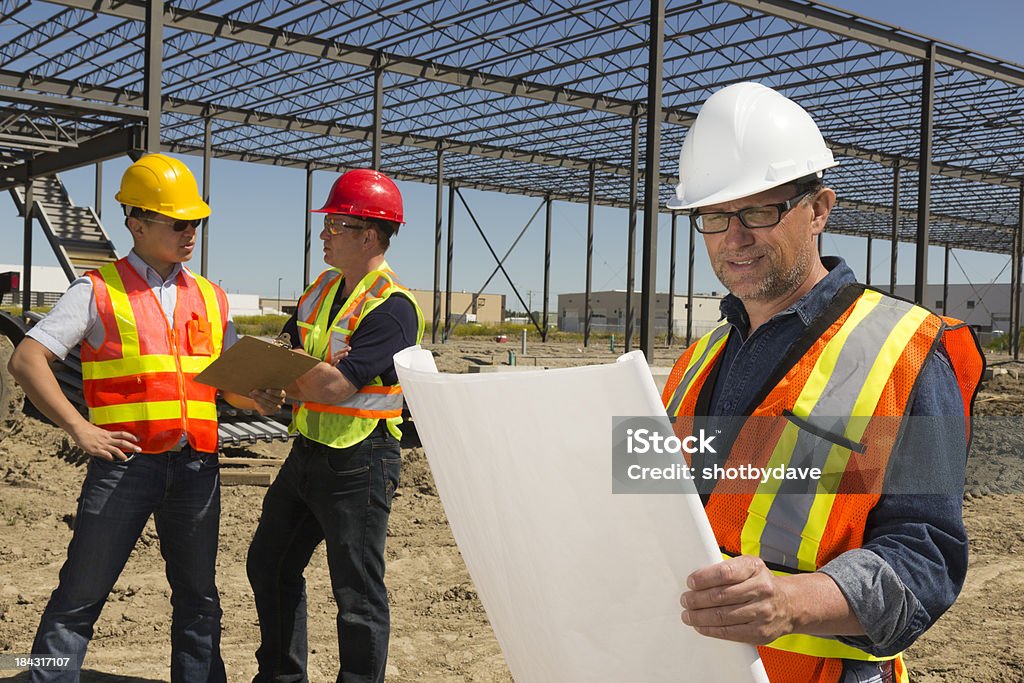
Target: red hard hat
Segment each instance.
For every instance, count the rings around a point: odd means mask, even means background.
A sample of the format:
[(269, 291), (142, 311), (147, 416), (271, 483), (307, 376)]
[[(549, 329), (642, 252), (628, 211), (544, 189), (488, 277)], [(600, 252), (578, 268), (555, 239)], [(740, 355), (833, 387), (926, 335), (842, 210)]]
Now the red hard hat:
[(403, 206), (400, 191), (393, 181), (385, 175), (377, 171), (369, 169), (354, 169), (346, 172), (339, 177), (332, 187), (328, 198), (324, 206), (314, 211), (320, 213), (343, 214), (361, 217), (382, 219), (403, 224)]

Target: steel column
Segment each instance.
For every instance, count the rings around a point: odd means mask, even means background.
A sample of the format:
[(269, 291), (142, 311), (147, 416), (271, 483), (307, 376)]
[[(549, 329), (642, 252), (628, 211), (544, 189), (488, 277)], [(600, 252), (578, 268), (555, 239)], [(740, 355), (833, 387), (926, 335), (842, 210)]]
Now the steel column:
[(942, 315), (947, 315), (948, 306), (949, 274), (949, 265), (951, 248), (948, 242), (945, 246), (944, 261), (943, 293), (942, 298)]
[(632, 294), (634, 289), (635, 269), (635, 252), (636, 228), (638, 205), (638, 154), (640, 118), (635, 115), (632, 120), (631, 135), (630, 181), (629, 206), (627, 237), (627, 275), (624, 309), (625, 316), (624, 343), (625, 352), (629, 352), (632, 348), (633, 322), (633, 309)]
[(161, 91), (162, 73), (162, 50), (164, 7), (164, 0), (147, 0), (145, 13), (144, 78), (143, 98), (147, 114), (145, 145), (147, 152), (155, 153), (160, 151), (160, 117), (162, 109), (162, 95)]
[(927, 51), (927, 56), (922, 65), (921, 116), (921, 122), (917, 225), (915, 286), (914, 300), (918, 305), (923, 304), (927, 282), (927, 272), (929, 237), (929, 218), (931, 183), (931, 164), (933, 129), (934, 87), (936, 56), (936, 43), (929, 43)]
[(669, 290), (666, 343), (670, 348), (674, 340), (674, 305), (676, 270), (677, 221), (677, 212), (671, 212), (671, 221), (670, 254), (669, 281)]
[(451, 302), (454, 247), (454, 214), (456, 186), (454, 182), (449, 183), (448, 208), (447, 243), (447, 260), (446, 265), (445, 310), (444, 332), (442, 343), (447, 342), (451, 327)]
[(665, 12), (665, 0), (650, 0), (648, 82), (644, 200), (644, 221), (642, 265), (640, 346), (650, 364), (654, 361), (654, 350), (656, 311), (657, 242), (660, 214), (660, 135)]
[[(20, 286), (22, 309), (23, 316), (27, 316), (31, 308), (32, 280), (32, 226), (34, 206), (33, 180), (30, 175), (25, 185), (23, 233), (23, 265)], [(30, 164), (31, 160), (26, 160), (26, 164)]]
[(102, 218), (102, 213), (101, 209), (103, 197), (102, 190), (102, 162), (97, 162), (95, 165), (95, 191), (94, 210), (97, 218)]
[(871, 285), (871, 271), (872, 249), (872, 237), (868, 236), (866, 242), (866, 262), (865, 285)]
[(550, 280), (551, 246), (552, 214), (552, 201), (549, 195), (546, 200), (545, 242), (543, 286), (543, 312), (542, 331), (541, 336), (543, 342), (546, 342), (548, 333), (549, 324), (548, 320), (549, 316)]
[(1019, 324), (1018, 322), (1017, 297), (1013, 295), (1016, 292), (1019, 285), (1017, 281), (1017, 270), (1014, 266), (1017, 262), (1017, 242), (1020, 237), (1020, 230), (1015, 228), (1010, 243), (1010, 320), (1007, 329), (1007, 352), (1012, 354), (1014, 351), (1014, 332)]
[(584, 319), (584, 334), (583, 343), (585, 349), (589, 344), (592, 314), (591, 303), (592, 281), (592, 267), (594, 244), (595, 198), (595, 167), (591, 163), (589, 171), (589, 182), (587, 228), (586, 259), (586, 273)]
[(1019, 208), (1020, 219), (1017, 223), (1016, 238), (1016, 249), (1014, 255), (1014, 272), (1017, 276), (1017, 286), (1009, 295), (1014, 299), (1010, 309), (1017, 311), (1017, 318), (1014, 322), (1011, 338), (1014, 345), (1014, 360), (1020, 360), (1021, 342), (1020, 336), (1021, 330), (1021, 268), (1022, 252), (1024, 252), (1024, 218), (1024, 187), (1021, 186)]
[(383, 105), (383, 69), (378, 66), (374, 72), (373, 115), (372, 165), (372, 169), (380, 170), (381, 166), (382, 119)]
[(435, 205), (435, 217), (433, 291), (433, 305), (431, 343), (437, 343), (441, 317), (441, 298), (440, 285), (441, 263), (441, 248), (443, 229), (443, 185), (444, 153), (440, 146), (437, 151)]
[(686, 347), (690, 346), (692, 342), (693, 299), (694, 268), (695, 260), (695, 228), (692, 221), (690, 221), (689, 241), (688, 250), (687, 317), (686, 330)]
[(893, 192), (892, 209), (891, 242), (890, 283), (890, 293), (895, 293), (895, 289), (897, 281), (897, 267), (899, 236), (899, 230), (900, 218), (899, 214), (900, 192), (900, 166), (898, 161), (894, 164), (893, 171)]
[(310, 285), (310, 263), (311, 241), (312, 199), (312, 188), (313, 168), (308, 165), (306, 169), (305, 195), (304, 242), (303, 279), (303, 291)]
[[(212, 119), (208, 117), (204, 120), (203, 173), (202, 192), (204, 201), (209, 205), (210, 199), (212, 140)], [(208, 255), (209, 215), (202, 220), (201, 249), (201, 264), (200, 271), (202, 276), (208, 277)], [(277, 305), (280, 309), (280, 301)]]

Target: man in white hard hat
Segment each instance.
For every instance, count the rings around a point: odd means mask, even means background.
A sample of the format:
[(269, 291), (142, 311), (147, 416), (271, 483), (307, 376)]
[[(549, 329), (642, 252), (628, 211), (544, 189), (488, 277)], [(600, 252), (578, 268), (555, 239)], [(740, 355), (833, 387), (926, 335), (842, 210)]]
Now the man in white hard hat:
[[(663, 398), (680, 438), (707, 423), (719, 424), (730, 447), (690, 460), (705, 479), (699, 482), (703, 503), (726, 561), (691, 573), (681, 599), (683, 622), (706, 636), (757, 644), (770, 680), (790, 682), (907, 681), (901, 653), (952, 604), (961, 589), (967, 567), (967, 539), (960, 512), (971, 403), (985, 361), (968, 327), (859, 284), (842, 258), (821, 258), (815, 245), (836, 203), (836, 193), (823, 185), (823, 171), (837, 164), (810, 115), (796, 103), (758, 83), (739, 83), (718, 91), (704, 103), (680, 154), (680, 182), (669, 208), (688, 211), (694, 228), (703, 235), (714, 272), (731, 293), (721, 303), (724, 322), (685, 351), (671, 374)], [(915, 471), (936, 471), (925, 487), (905, 495)], [(744, 464), (758, 476), (726, 478)], [(705, 465), (724, 465), (708, 476)]]

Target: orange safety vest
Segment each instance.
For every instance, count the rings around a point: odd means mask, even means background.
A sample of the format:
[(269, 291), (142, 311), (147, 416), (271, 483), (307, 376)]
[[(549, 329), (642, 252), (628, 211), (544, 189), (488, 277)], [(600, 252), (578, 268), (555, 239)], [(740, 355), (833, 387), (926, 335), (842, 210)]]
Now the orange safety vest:
[[(424, 327), (423, 315), (411, 292), (399, 283), (395, 275), (385, 262), (378, 269), (369, 273), (356, 284), (334, 319), (330, 320), (330, 309), (344, 276), (338, 269), (324, 271), (305, 291), (298, 302), (296, 317), (300, 338), (306, 352), (315, 357), (325, 360), (346, 347), (361, 321), (373, 310), (393, 295), (404, 296), (412, 302), (418, 317), (417, 344), (421, 340)], [(400, 426), (404, 399), (400, 385), (384, 385), (379, 375), (347, 399), (337, 404), (329, 404), (307, 401), (302, 402), (294, 409), (292, 427), (311, 440), (337, 448), (347, 447), (365, 439), (377, 425), (378, 420), (385, 420), (389, 432), (397, 439), (401, 439)]]
[(194, 450), (215, 453), (218, 447), (216, 388), (194, 382), (193, 378), (221, 354), (228, 310), (227, 297), (221, 289), (183, 267), (176, 280), (177, 298), (172, 328), (152, 288), (124, 258), (87, 273), (92, 280), (97, 311), (106, 336), (98, 349), (83, 340), (81, 350), (84, 393), (92, 423), (112, 431), (126, 431), (138, 436), (142, 453), (161, 453), (176, 447), (184, 433)]
[[(754, 417), (782, 417), (787, 419), (750, 419), (739, 430), (724, 466), (750, 465), (772, 468), (789, 464), (798, 448), (805, 459), (809, 451), (824, 471), (814, 493), (780, 493), (778, 480), (723, 479), (715, 483), (704, 507), (724, 556), (749, 555), (759, 556), (778, 574), (812, 572), (847, 550), (862, 547), (867, 518), (879, 499), (888, 461), (906, 420), (911, 396), (923, 364), (941, 341), (949, 355), (963, 399), (968, 437), (974, 397), (985, 361), (973, 331), (959, 320), (943, 319), (918, 306), (857, 284), (845, 287), (772, 376), (777, 379), (750, 414)], [(908, 680), (901, 655), (880, 658), (831, 638), (792, 633), (758, 649), (770, 680), (791, 683), (833, 683), (841, 678), (844, 659), (867, 661), (892, 660), (898, 681)], [(662, 396), (679, 438), (691, 434), (696, 416), (706, 414), (716, 372), (731, 326), (725, 322), (687, 349), (674, 366)]]

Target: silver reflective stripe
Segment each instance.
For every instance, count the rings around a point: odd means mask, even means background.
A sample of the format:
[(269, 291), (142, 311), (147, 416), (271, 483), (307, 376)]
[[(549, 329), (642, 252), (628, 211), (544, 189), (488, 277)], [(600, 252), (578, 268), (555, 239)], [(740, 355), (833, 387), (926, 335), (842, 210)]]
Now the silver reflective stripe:
[(342, 407), (365, 410), (380, 411), (390, 411), (403, 409), (403, 393), (391, 394), (361, 393), (360, 391), (345, 401), (335, 405)]
[[(855, 405), (864, 387), (874, 363), (891, 333), (914, 305), (884, 296), (850, 334), (841, 350), (835, 366), (818, 400), (805, 420), (816, 427), (836, 435), (844, 435)], [(815, 481), (788, 479), (782, 481), (772, 503), (760, 541), (761, 548), (760, 557), (766, 561), (795, 568), (802, 537), (815, 496)], [(805, 430), (799, 429), (790, 466), (823, 469), (832, 444)]]
[(671, 417), (676, 416), (680, 404), (685, 396), (687, 387), (693, 379), (697, 371), (701, 367), (714, 345), (729, 332), (731, 325), (727, 323), (723, 323), (708, 334), (708, 342), (703, 352), (696, 362), (692, 362), (686, 371), (675, 392), (668, 407), (667, 414)]
[(317, 309), (317, 304), (324, 293), (342, 274), (335, 271), (326, 271), (317, 283), (301, 297), (297, 311), (297, 320), (302, 321), (309, 321), (314, 314), (315, 316)]

